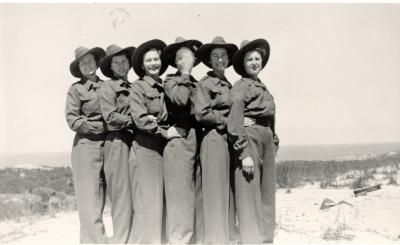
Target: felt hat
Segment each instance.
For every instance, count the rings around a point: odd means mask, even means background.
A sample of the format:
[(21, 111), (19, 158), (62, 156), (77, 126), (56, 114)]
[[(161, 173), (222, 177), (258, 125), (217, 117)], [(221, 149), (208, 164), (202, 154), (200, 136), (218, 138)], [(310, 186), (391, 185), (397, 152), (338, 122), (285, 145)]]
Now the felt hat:
[(210, 62), (210, 55), (213, 49), (218, 48), (223, 48), (227, 50), (229, 62), (228, 67), (232, 65), (233, 58), (234, 54), (238, 49), (238, 47), (234, 44), (230, 43), (226, 43), (224, 39), (222, 37), (218, 36), (213, 39), (211, 43), (204, 44), (200, 47), (198, 52), (198, 56), (201, 61), (204, 64), (210, 68), (212, 68), (212, 66)]
[[(176, 52), (181, 48), (184, 47), (188, 48), (194, 53), (195, 57), (197, 58), (197, 54), (198, 50), (202, 44), (200, 41), (192, 39), (188, 40), (185, 39), (181, 37), (177, 37), (175, 41), (175, 43), (168, 45), (164, 50), (165, 56), (168, 63), (170, 65), (176, 68), (175, 60), (176, 56)], [(196, 60), (193, 66), (199, 65), (200, 61), (201, 60), (197, 59), (196, 59)]]
[(160, 76), (166, 71), (168, 67), (168, 63), (165, 58), (164, 51), (163, 51), (166, 46), (166, 44), (162, 41), (158, 39), (153, 39), (151, 40), (146, 42), (137, 47), (133, 53), (131, 62), (133, 69), (135, 72), (139, 77), (143, 77), (146, 73), (144, 69), (143, 68), (143, 60), (144, 56), (149, 50), (154, 49), (162, 51), (160, 56), (161, 60)]
[(131, 62), (131, 57), (135, 49), (135, 47), (131, 46), (130, 47), (122, 48), (114, 44), (111, 45), (106, 48), (106, 56), (101, 60), (100, 64), (100, 68), (103, 74), (108, 77), (110, 78), (114, 78), (114, 75), (112, 70), (111, 69), (111, 62), (113, 57), (125, 54), (126, 55), (129, 62), (130, 64)]
[(257, 40), (250, 41), (246, 40), (242, 41), (240, 48), (234, 55), (233, 60), (233, 66), (235, 71), (239, 74), (243, 76), (247, 74), (244, 67), (244, 56), (245, 56), (247, 52), (252, 51), (257, 49), (261, 51), (260, 53), (262, 58), (262, 68), (264, 68), (268, 61), (270, 54), (270, 47), (268, 42), (264, 39), (255, 39)]
[(96, 61), (96, 65), (98, 66), (100, 61), (105, 55), (106, 54), (104, 50), (103, 49), (99, 47), (95, 47), (91, 49), (81, 46), (75, 49), (75, 60), (71, 62), (70, 66), (70, 70), (71, 74), (75, 77), (80, 78), (83, 76), (79, 68), (79, 60), (84, 56), (88, 54), (93, 54), (94, 57)]

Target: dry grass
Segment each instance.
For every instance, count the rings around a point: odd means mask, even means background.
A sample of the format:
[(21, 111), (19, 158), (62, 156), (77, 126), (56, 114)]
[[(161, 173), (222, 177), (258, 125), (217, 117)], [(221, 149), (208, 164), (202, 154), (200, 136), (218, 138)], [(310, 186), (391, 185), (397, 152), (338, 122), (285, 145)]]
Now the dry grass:
[[(399, 169), (400, 159), (400, 154), (392, 154), (388, 155), (383, 155), (370, 159), (342, 161), (288, 161), (282, 162), (277, 165), (277, 187), (286, 189), (293, 188), (316, 182), (320, 182), (320, 187), (324, 189), (330, 187), (338, 188), (343, 187), (359, 188), (366, 186), (366, 180), (371, 179), (379, 168), (389, 166)], [(395, 178), (393, 177), (391, 183), (395, 184)], [(348, 179), (348, 181), (342, 181), (342, 177)], [(394, 176), (397, 171), (392, 171)], [(389, 179), (390, 172), (387, 175)]]
[[(22, 217), (30, 217), (35, 216), (48, 215), (50, 211), (54, 212), (55, 211), (57, 212), (63, 210), (75, 210), (77, 209), (75, 197), (66, 195), (48, 188), (44, 190), (40, 189), (35, 190), (36, 195), (27, 193), (23, 194), (0, 194), (0, 221), (9, 220), (18, 220)], [(50, 199), (53, 195), (53, 205), (51, 210), (50, 206)], [(50, 193), (50, 196), (47, 194)]]

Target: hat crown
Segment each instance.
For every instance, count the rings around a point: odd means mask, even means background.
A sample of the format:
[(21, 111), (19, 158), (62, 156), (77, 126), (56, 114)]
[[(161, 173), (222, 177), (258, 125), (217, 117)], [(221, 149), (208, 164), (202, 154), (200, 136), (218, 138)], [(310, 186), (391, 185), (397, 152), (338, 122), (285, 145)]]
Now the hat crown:
[(90, 49), (82, 46), (81, 46), (75, 49), (75, 59), (77, 59), (81, 57), (86, 53), (89, 52)]
[(175, 40), (175, 43), (180, 43), (186, 41), (186, 39), (182, 37), (178, 36)]
[(108, 46), (106, 50), (106, 55), (108, 56), (116, 53), (122, 50), (122, 48), (115, 44), (111, 44), (113, 45)]
[(223, 37), (220, 36), (216, 36), (212, 41), (211, 43), (214, 44), (226, 44), (226, 42)]
[(243, 40), (241, 43), (240, 48), (242, 48), (248, 44), (249, 43), (251, 42), (248, 40)]

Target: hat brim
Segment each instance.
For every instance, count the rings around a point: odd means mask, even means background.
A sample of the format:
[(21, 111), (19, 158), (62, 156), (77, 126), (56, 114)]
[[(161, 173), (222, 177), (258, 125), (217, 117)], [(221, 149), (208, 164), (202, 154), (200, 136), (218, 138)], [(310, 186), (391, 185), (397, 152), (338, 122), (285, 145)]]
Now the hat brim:
[(244, 67), (244, 57), (247, 52), (252, 51), (258, 48), (262, 48), (266, 51), (265, 54), (261, 54), (262, 58), (262, 68), (264, 68), (267, 63), (269, 59), (270, 53), (270, 47), (268, 42), (264, 39), (257, 39), (250, 42), (238, 50), (235, 54), (233, 58), (233, 66), (235, 71), (239, 74), (246, 77), (247, 73)]
[(102, 59), (106, 54), (104, 50), (102, 48), (98, 47), (93, 47), (95, 48), (90, 49), (85, 53), (78, 57), (73, 61), (71, 62), (70, 67), (70, 71), (73, 76), (78, 78), (82, 78), (83, 76), (83, 75), (80, 70), (79, 66), (79, 62), (81, 58), (88, 54), (93, 54), (95, 58), (96, 62), (96, 66), (98, 67), (100, 62)]
[(101, 61), (100, 64), (100, 68), (103, 74), (107, 77), (112, 79), (114, 78), (114, 74), (112, 70), (111, 69), (111, 61), (113, 57), (125, 54), (126, 55), (129, 62), (130, 68), (131, 66), (131, 58), (133, 53), (135, 49), (136, 48), (132, 46), (123, 49), (117, 52), (104, 57)]
[(238, 49), (238, 47), (234, 44), (226, 43), (228, 44), (218, 44), (208, 43), (210, 44), (205, 44), (201, 46), (198, 52), (198, 56), (202, 63), (210, 68), (212, 68), (212, 66), (210, 62), (210, 55), (213, 49), (218, 48), (223, 48), (227, 50), (229, 62), (227, 67), (231, 66), (233, 61), (233, 57), (235, 53)]
[(168, 63), (166, 60), (163, 49), (164, 50), (166, 46), (164, 42), (158, 39), (153, 39), (142, 44), (138, 47), (137, 47), (133, 53), (131, 62), (132, 64), (133, 69), (135, 72), (139, 77), (143, 77), (146, 73), (144, 69), (143, 68), (143, 60), (144, 56), (149, 50), (153, 49), (160, 50), (161, 52), (161, 66), (159, 74), (160, 76), (166, 71), (168, 67)]
[(192, 40), (186, 40), (182, 42), (170, 44), (164, 50), (165, 56), (168, 63), (170, 65), (176, 68), (175, 60), (176, 56), (176, 53), (180, 48), (185, 47), (189, 48), (194, 54), (196, 58), (196, 60), (193, 66), (197, 66), (200, 62), (200, 58), (199, 60), (197, 56), (198, 54), (198, 50), (201, 46), (202, 44), (200, 41), (191, 39)]

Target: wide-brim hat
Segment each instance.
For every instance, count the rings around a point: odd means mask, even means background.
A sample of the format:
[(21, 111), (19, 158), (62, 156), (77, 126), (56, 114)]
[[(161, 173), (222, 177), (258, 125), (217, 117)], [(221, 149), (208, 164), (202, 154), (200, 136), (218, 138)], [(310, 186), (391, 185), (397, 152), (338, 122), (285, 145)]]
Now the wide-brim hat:
[(200, 61), (197, 57), (198, 50), (201, 46), (203, 44), (199, 41), (193, 39), (187, 40), (181, 37), (177, 37), (175, 41), (175, 43), (168, 45), (164, 50), (165, 56), (168, 63), (170, 65), (176, 68), (175, 60), (176, 56), (176, 53), (180, 48), (185, 47), (190, 49), (194, 54), (196, 58), (196, 60), (193, 66), (199, 65)]
[(260, 53), (262, 58), (262, 68), (264, 68), (267, 63), (269, 59), (270, 53), (270, 47), (268, 42), (264, 39), (258, 39), (251, 41), (251, 42), (247, 40), (242, 41), (240, 48), (234, 55), (233, 60), (233, 66), (235, 71), (239, 74), (243, 76), (247, 74), (244, 67), (244, 57), (247, 52), (252, 51), (257, 49), (261, 51)]
[(106, 55), (105, 51), (101, 48), (99, 47), (95, 47), (91, 49), (82, 46), (75, 49), (75, 60), (71, 62), (70, 66), (70, 70), (71, 74), (75, 77), (80, 78), (83, 76), (79, 68), (79, 60), (84, 56), (88, 54), (93, 54), (94, 57), (96, 61), (96, 65), (98, 66), (101, 59)]
[(228, 67), (232, 65), (234, 53), (238, 50), (238, 47), (234, 44), (230, 43), (226, 43), (224, 39), (222, 37), (218, 36), (213, 39), (211, 43), (204, 44), (199, 48), (198, 52), (198, 56), (201, 61), (204, 64), (210, 68), (212, 68), (212, 66), (210, 62), (210, 55), (213, 49), (218, 48), (223, 48), (227, 50), (229, 62), (228, 63)]
[(161, 66), (159, 74), (160, 76), (167, 70), (168, 66), (168, 62), (167, 62), (163, 51), (166, 46), (166, 44), (162, 41), (158, 39), (153, 39), (151, 40), (146, 42), (137, 47), (133, 53), (131, 62), (133, 69), (135, 72), (139, 77), (143, 77), (146, 73), (144, 69), (143, 68), (143, 60), (144, 56), (149, 50), (153, 49), (160, 50), (161, 52), (160, 59), (161, 57)]
[(110, 78), (114, 78), (114, 75), (112, 70), (111, 69), (111, 61), (114, 56), (122, 55), (124, 54), (126, 55), (131, 67), (131, 57), (135, 49), (135, 47), (131, 46), (124, 48), (122, 48), (114, 44), (111, 45), (106, 48), (106, 56), (101, 60), (100, 64), (100, 68), (103, 74), (108, 77)]

